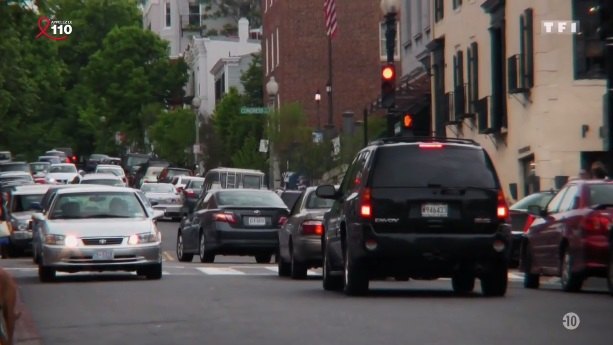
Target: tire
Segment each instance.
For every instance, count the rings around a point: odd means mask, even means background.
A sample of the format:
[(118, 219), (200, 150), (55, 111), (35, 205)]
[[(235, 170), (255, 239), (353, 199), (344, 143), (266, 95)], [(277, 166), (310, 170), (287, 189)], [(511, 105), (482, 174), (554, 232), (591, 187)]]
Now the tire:
[(215, 259), (215, 254), (213, 254), (206, 250), (206, 238), (204, 232), (201, 232), (200, 236), (199, 247), (199, 255), (201, 263), (213, 263)]
[(158, 280), (162, 278), (162, 265), (160, 262), (159, 264), (151, 265), (145, 268), (139, 269), (137, 272), (138, 275), (146, 276), (144, 277), (148, 280)]
[(293, 249), (290, 248), (290, 258), (291, 274), (291, 278), (294, 279), (306, 279), (307, 275), (307, 267), (304, 263), (297, 261), (294, 254)]
[(532, 255), (526, 244), (523, 251), (522, 258), (524, 269), (524, 288), (533, 289), (538, 289), (540, 285), (540, 274), (531, 273), (532, 267)]
[(475, 277), (473, 274), (464, 272), (457, 272), (452, 278), (452, 287), (455, 293), (462, 294), (473, 292), (475, 284)]
[(362, 269), (359, 264), (351, 255), (349, 249), (349, 245), (346, 245), (345, 255), (344, 262), (344, 291), (346, 295), (351, 296), (356, 296), (363, 295), (367, 293), (369, 288), (369, 280), (367, 274)]
[(508, 268), (506, 262), (497, 262), (490, 268), (489, 272), (486, 272), (481, 278), (481, 286), (482, 292), (485, 296), (494, 297), (503, 297), (506, 293), (508, 282)]
[(270, 263), (270, 262), (272, 259), (272, 254), (259, 254), (261, 255), (256, 255), (255, 258), (257, 263), (262, 264)]
[(53, 268), (45, 266), (39, 264), (38, 269), (38, 274), (40, 282), (52, 282), (55, 280), (56, 276), (56, 272)]
[(572, 256), (569, 251), (566, 247), (561, 257), (560, 270), (560, 280), (562, 289), (567, 292), (576, 292), (580, 291), (583, 284), (584, 278), (583, 273), (572, 272), (572, 268), (574, 260), (573, 256)]
[(181, 262), (192, 262), (193, 258), (193, 254), (188, 254), (184, 252), (184, 244), (182, 234), (183, 233), (179, 231), (177, 238), (176, 251), (177, 259)]
[(322, 281), (324, 290), (331, 291), (338, 291), (343, 289), (343, 279), (339, 276), (335, 276), (331, 275), (331, 268), (330, 266), (328, 250), (324, 246), (323, 255), (323, 264), (322, 262), (323, 270), (322, 268), (323, 274)]
[(291, 268), (290, 264), (286, 262), (283, 258), (280, 253), (277, 253), (276, 257), (278, 268), (278, 276), (281, 277), (289, 277), (291, 273)]

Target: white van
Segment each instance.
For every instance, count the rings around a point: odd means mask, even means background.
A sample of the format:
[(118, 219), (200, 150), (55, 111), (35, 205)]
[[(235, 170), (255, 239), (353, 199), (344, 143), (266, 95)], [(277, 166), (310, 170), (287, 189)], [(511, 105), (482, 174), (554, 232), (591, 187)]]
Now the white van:
[(10, 151), (0, 151), (0, 163), (12, 162), (12, 156)]
[(205, 179), (203, 187), (203, 193), (205, 193), (209, 190), (214, 189), (232, 189), (237, 188), (260, 189), (266, 189), (265, 179), (265, 175), (262, 171), (249, 169), (219, 167), (208, 171), (205, 175)]

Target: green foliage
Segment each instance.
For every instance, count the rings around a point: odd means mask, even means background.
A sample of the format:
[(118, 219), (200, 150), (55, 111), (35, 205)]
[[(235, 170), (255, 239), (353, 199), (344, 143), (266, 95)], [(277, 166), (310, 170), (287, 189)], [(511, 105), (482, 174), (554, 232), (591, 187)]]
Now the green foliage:
[(232, 155), (232, 166), (238, 168), (242, 168), (255, 169), (263, 171), (267, 171), (267, 163), (264, 157), (265, 153), (259, 152), (259, 142), (256, 137), (250, 136), (245, 139), (241, 148), (237, 152)]
[(193, 111), (185, 109), (179, 109), (169, 112), (161, 112), (155, 124), (151, 126), (149, 130), (152, 140), (157, 152), (160, 157), (181, 166), (188, 166), (191, 161), (191, 147), (195, 140), (195, 117)]
[(263, 82), (262, 59), (261, 53), (255, 53), (251, 55), (253, 58), (248, 69), (241, 75), (241, 82), (244, 88), (244, 103), (249, 106), (258, 107), (263, 106)]

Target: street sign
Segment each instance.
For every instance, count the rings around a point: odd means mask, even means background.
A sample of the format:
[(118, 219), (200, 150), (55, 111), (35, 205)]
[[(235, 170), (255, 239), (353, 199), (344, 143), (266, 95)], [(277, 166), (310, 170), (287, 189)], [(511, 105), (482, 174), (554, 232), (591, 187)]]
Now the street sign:
[(332, 154), (333, 156), (337, 156), (340, 154), (341, 146), (340, 137), (334, 137), (336, 138), (332, 139), (333, 146), (333, 150)]
[(269, 112), (269, 108), (267, 107), (241, 107), (240, 112), (242, 114), (268, 114)]
[(259, 152), (264, 153), (268, 152), (268, 144), (269, 144), (268, 140), (264, 139), (261, 139), (260, 142), (259, 148)]
[(194, 144), (192, 148), (193, 149), (193, 153), (195, 154), (199, 154), (201, 153), (201, 149), (199, 144)]

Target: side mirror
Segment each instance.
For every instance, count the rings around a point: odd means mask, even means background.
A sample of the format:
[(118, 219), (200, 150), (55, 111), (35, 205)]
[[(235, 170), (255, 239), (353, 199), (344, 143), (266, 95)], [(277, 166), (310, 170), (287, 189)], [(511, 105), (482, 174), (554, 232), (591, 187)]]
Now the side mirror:
[(323, 185), (316, 188), (316, 195), (321, 198), (332, 199), (337, 199), (338, 197), (338, 193), (336, 189), (333, 185)]
[(30, 206), (30, 210), (41, 212), (43, 211), (42, 205), (38, 202), (33, 202)]
[(160, 210), (155, 210), (154, 209), (152, 218), (154, 219), (158, 219), (164, 217), (165, 213), (164, 211)]
[(529, 205), (527, 210), (529, 214), (539, 217), (543, 217), (546, 216), (546, 210), (542, 209), (539, 205)]

